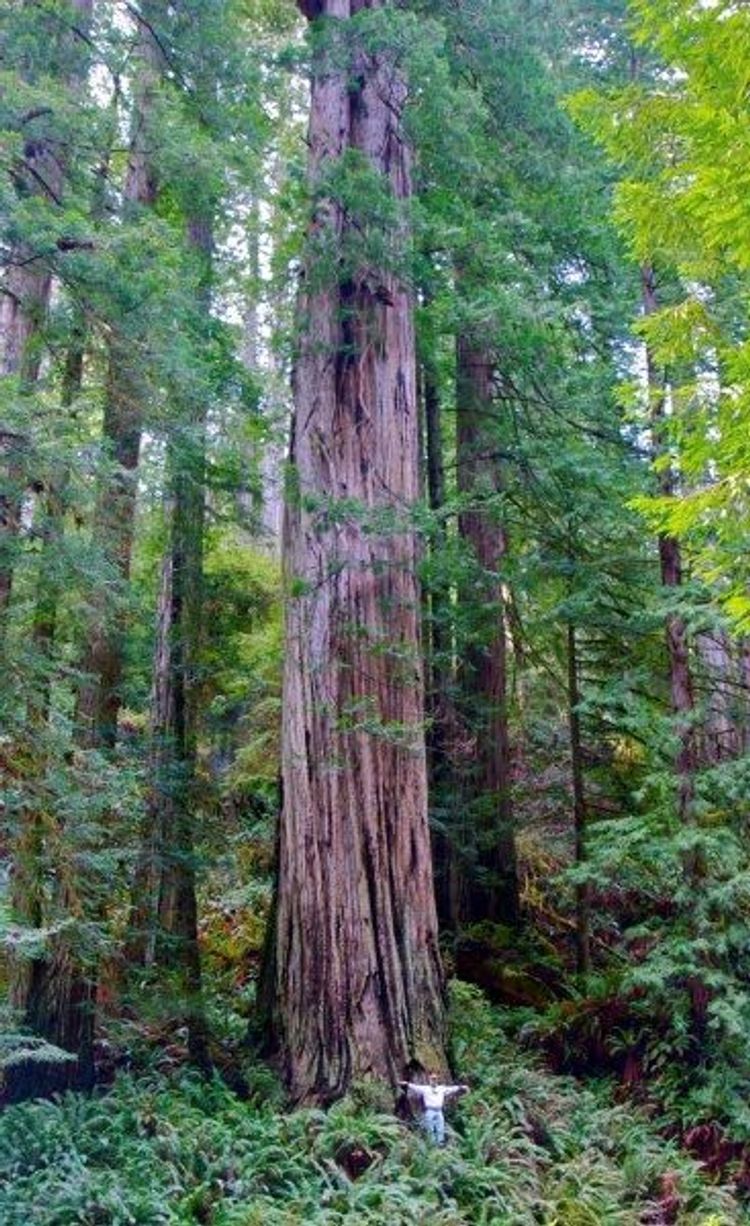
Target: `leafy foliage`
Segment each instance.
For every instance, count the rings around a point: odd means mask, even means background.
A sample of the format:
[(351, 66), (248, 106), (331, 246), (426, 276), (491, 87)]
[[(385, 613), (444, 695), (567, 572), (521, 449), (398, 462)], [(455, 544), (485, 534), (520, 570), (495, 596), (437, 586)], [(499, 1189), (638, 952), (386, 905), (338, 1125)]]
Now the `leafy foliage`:
[(186, 1075), (140, 1077), (120, 1075), (110, 1093), (87, 1100), (67, 1094), (59, 1103), (33, 1103), (11, 1108), (0, 1120), (0, 1210), (10, 1226), (31, 1219), (47, 1226), (95, 1219), (103, 1224), (212, 1222), (224, 1226), (247, 1226), (251, 1223), (411, 1223), (420, 1220), (446, 1224), (532, 1221), (577, 1226), (583, 1222), (634, 1222), (658, 1207), (665, 1176), (678, 1187), (681, 1223), (739, 1222), (731, 1197), (723, 1189), (706, 1187), (693, 1163), (654, 1133), (636, 1110), (612, 1105), (606, 1090), (577, 1088), (571, 1080), (552, 1077), (520, 1059), (503, 1035), (499, 1017), (472, 988), (457, 983), (454, 992), (456, 1058), (475, 1088), (453, 1118), (450, 1145), (442, 1152), (394, 1118), (388, 1098), (364, 1085), (326, 1113), (308, 1109), (285, 1116), (276, 1105), (273, 1084), (262, 1077), (255, 1081), (249, 1102), (239, 1102), (218, 1080), (210, 1085)]

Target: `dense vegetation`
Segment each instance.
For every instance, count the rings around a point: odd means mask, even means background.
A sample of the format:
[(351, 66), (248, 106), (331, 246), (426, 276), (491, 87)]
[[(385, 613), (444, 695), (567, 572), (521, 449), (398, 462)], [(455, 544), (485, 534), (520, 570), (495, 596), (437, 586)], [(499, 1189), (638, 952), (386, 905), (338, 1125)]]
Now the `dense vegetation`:
[[(7, 0), (0, 17), (0, 767), (2, 771), (0, 1219), (12, 1222), (372, 1222), (740, 1222), (750, 1187), (750, 855), (750, 605), (748, 595), (748, 100), (749, 12), (730, 0), (436, 0), (317, 0)], [(469, 1081), (446, 1151), (430, 1148), (393, 1091), (430, 1071)]]
[[(682, 1221), (727, 1224), (741, 1220), (731, 1195), (719, 1187), (707, 1187), (696, 1165), (663, 1139), (631, 1108), (613, 1105), (599, 1086), (582, 1090), (568, 1079), (554, 1078), (519, 1057), (501, 1032), (496, 1013), (464, 986), (454, 994), (456, 1059), (476, 1078), (477, 1090), (451, 1120), (454, 1130), (447, 1150), (426, 1146), (414, 1130), (393, 1117), (391, 1094), (363, 1083), (327, 1112), (311, 1109), (284, 1115), (268, 1074), (256, 1068), (249, 1101), (241, 1101), (216, 1080), (209, 1086), (186, 1071), (145, 1071), (137, 1078), (123, 1076), (104, 1098), (87, 1099), (69, 1093), (58, 1105), (38, 1102), (8, 1109), (0, 1133), (0, 1165), (5, 1183), (0, 1198), (3, 1221), (158, 1223), (382, 1223), (540, 1222), (576, 1224), (672, 1221), (678, 1205)], [(37, 1217), (32, 1206), (46, 1206)]]

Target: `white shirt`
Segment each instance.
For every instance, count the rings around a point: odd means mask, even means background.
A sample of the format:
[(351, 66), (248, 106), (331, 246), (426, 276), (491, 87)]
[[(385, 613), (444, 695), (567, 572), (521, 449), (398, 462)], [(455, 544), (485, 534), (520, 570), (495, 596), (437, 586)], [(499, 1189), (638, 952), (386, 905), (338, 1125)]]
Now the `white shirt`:
[(408, 1089), (421, 1097), (424, 1110), (442, 1110), (448, 1097), (459, 1092), (466, 1087), (458, 1085), (437, 1085), (406, 1083)]

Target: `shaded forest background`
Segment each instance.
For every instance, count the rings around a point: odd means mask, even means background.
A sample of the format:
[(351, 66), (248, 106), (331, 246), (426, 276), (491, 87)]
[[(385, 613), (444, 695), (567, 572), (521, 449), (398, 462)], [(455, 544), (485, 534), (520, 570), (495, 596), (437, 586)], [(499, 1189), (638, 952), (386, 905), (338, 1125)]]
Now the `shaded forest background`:
[[(669, 0), (486, 0), (388, 5), (310, 5), (271, 0), (12, 0), (0, 15), (0, 677), (2, 1025), (0, 1059), (4, 1104), (112, 1085), (111, 1110), (134, 1115), (153, 1194), (168, 1199), (171, 1175), (148, 1146), (168, 1119), (184, 1191), (182, 1217), (154, 1207), (63, 1203), (54, 1221), (312, 1221), (330, 1193), (330, 1221), (439, 1220), (437, 1207), (398, 1183), (405, 1161), (387, 1102), (360, 1075), (395, 1073), (397, 1025), (381, 1058), (358, 1036), (352, 1064), (311, 1033), (319, 981), (285, 974), (281, 950), (295, 950), (294, 915), (320, 899), (285, 884), (283, 843), (296, 810), (280, 748), (294, 716), (325, 737), (314, 667), (295, 694), (283, 642), (307, 642), (294, 617), (318, 599), (304, 560), (329, 540), (356, 542), (362, 575), (397, 575), (398, 592), (339, 629), (341, 658), (370, 661), (371, 688), (343, 687), (336, 712), (337, 769), (358, 795), (370, 760), (401, 768), (418, 725), (433, 853), (418, 880), (434, 883), (439, 939), (403, 1012), (434, 992), (432, 1058), (411, 1049), (416, 1064), (472, 1069), (487, 1097), (458, 1118), (472, 1177), (449, 1185), (465, 1221), (742, 1221), (739, 1208), (710, 1179), (748, 1191), (750, 610), (748, 586), (748, 14), (740, 5)], [(300, 441), (323, 342), (314, 331), (335, 285), (336, 395), (358, 404), (368, 312), (415, 322), (413, 498), (305, 486)], [(315, 98), (336, 79), (349, 100), (381, 88), (385, 73), (399, 105), (384, 166), (355, 141), (333, 158), (315, 144)], [(94, 1137), (99, 1099), (68, 1096), (59, 1107), (10, 1107), (19, 1136), (45, 1135), (23, 1176), (32, 1192), (77, 1116)], [(390, 805), (407, 833), (418, 827), (419, 796), (401, 782), (363, 798), (375, 818)], [(188, 1174), (180, 1127), (194, 1118), (218, 1167)], [(393, 1203), (356, 1203), (358, 1176), (390, 1162)], [(268, 1163), (257, 1178), (224, 1171), (221, 1155), (241, 1138)], [(528, 1211), (521, 1171), (551, 1164), (559, 1183)], [(442, 1155), (409, 1155), (418, 1186), (440, 1184)], [(570, 1154), (601, 1146), (602, 1159), (571, 1181)], [(273, 1069), (310, 1115), (284, 1116)], [(439, 958), (458, 1002), (445, 1027)], [(401, 685), (420, 707), (416, 725), (392, 697)], [(110, 1141), (126, 1167), (128, 1128), (116, 1125)], [(410, 657), (403, 609), (409, 608), (420, 659)], [(367, 887), (385, 914), (385, 871)], [(324, 562), (333, 585), (345, 569), (334, 549)], [(382, 862), (402, 854), (381, 828)], [(0, 1155), (18, 1180), (17, 1143)], [(143, 1074), (168, 1078), (138, 1098)], [(328, 464), (326, 431), (310, 463)], [(299, 1217), (272, 1216), (286, 1195)], [(326, 1192), (321, 1169), (345, 1172)], [(404, 939), (406, 966), (423, 948)]]

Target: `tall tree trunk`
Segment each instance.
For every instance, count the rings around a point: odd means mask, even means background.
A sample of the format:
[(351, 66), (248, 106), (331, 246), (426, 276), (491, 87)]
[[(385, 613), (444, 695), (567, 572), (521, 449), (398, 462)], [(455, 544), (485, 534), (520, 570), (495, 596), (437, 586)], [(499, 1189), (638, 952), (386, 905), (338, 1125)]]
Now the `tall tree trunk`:
[[(179, 1009), (187, 1026), (190, 1056), (200, 1066), (208, 1069), (210, 1062), (202, 997), (192, 823), (195, 800), (195, 775), (197, 752), (197, 698), (202, 614), (206, 404), (200, 399), (185, 408), (185, 416), (170, 438), (167, 460), (170, 495), (168, 503), (169, 538), (163, 564), (158, 609), (151, 706), (151, 790), (139, 866), (135, 880), (130, 954), (135, 961), (173, 968), (179, 973)], [(197, 300), (205, 317), (209, 312), (213, 239), (211, 218), (196, 216), (188, 221), (187, 241), (198, 268)]]
[(62, 542), (64, 490), (67, 474), (62, 472), (57, 479), (51, 480), (46, 491), (37, 504), (38, 535), (41, 541), (37, 587), (32, 626), (32, 638), (34, 649), (34, 675), (32, 679), (29, 706), (30, 723), (40, 730), (47, 724), (50, 710), (53, 660), (60, 589), (55, 570), (57, 564), (56, 555)]
[[(80, 691), (77, 714), (82, 742), (89, 746), (115, 746), (121, 695), (125, 617), (121, 608), (130, 571), (136, 504), (137, 482), (145, 393), (140, 355), (133, 351), (132, 339), (116, 323), (110, 336), (102, 437), (109, 469), (101, 481), (95, 510), (94, 539), (118, 577), (118, 589), (112, 598), (99, 598), (89, 629), (82, 670), (86, 678)], [(158, 191), (154, 157), (152, 119), (160, 75), (160, 53), (148, 20), (152, 5), (143, 3), (135, 60), (134, 102), (128, 163), (123, 192), (123, 213), (126, 220), (136, 218), (140, 211), (154, 205)]]
[[(448, 732), (452, 714), (451, 677), (450, 590), (434, 574), (429, 594), (429, 665), (426, 708), (429, 719), (427, 742), (429, 793), (445, 808), (453, 780), (449, 757)], [(440, 395), (436, 365), (431, 352), (423, 357), (422, 371), (428, 500), (432, 512), (439, 513), (445, 505), (445, 480)], [(433, 856), (437, 910), (441, 927), (451, 928), (456, 920), (454, 901), (454, 867), (450, 834), (446, 828), (433, 829)], [(438, 554), (445, 540), (445, 527), (437, 522), (433, 528), (432, 549)]]
[[(56, 569), (58, 555), (64, 534), (65, 491), (71, 476), (67, 464), (52, 471), (48, 477), (43, 496), (39, 499), (38, 510), (41, 527), (39, 535), (42, 543), (40, 554), (32, 632), (38, 672), (37, 691), (32, 700), (32, 721), (39, 725), (47, 724), (50, 708), (52, 658), (57, 628), (57, 615), (60, 596), (60, 584)], [(63, 408), (69, 409), (81, 391), (85, 342), (85, 329), (81, 315), (77, 314), (64, 365), (61, 398)]]
[(11, 599), (15, 566), (15, 558), (21, 521), (22, 502), (24, 485), (23, 474), (23, 454), (26, 447), (26, 439), (21, 433), (6, 426), (0, 426), (0, 460), (3, 488), (0, 494), (0, 645), (4, 638), (6, 618)]
[[(671, 705), (675, 718), (679, 746), (675, 760), (679, 814), (684, 823), (691, 822), (694, 793), (695, 753), (694, 712), (695, 706), (687, 629), (683, 618), (672, 609), (666, 617), (666, 638)], [(651, 352), (647, 349), (647, 371), (654, 454), (660, 457), (664, 449), (664, 381), (659, 377)], [(676, 537), (663, 533), (658, 540), (661, 580), (666, 589), (678, 589), (682, 583), (682, 563), (680, 543)], [(658, 308), (653, 268), (644, 265), (641, 274), (643, 312), (647, 316), (653, 314)], [(672, 497), (675, 491), (675, 477), (670, 465), (660, 469), (659, 483), (661, 496)]]
[(494, 400), (492, 357), (480, 342), (466, 333), (457, 338), (457, 444), (459, 489), (471, 505), (459, 515), (459, 531), (473, 553), (479, 575), (467, 598), (482, 605), (463, 662), (463, 691), (467, 696), (467, 717), (476, 745), (474, 770), (467, 771), (466, 790), (467, 837), (476, 854), (475, 870), (467, 872), (462, 891), (462, 918), (464, 922), (490, 920), (517, 925), (520, 914), (517, 866), (511, 795), (505, 600), (499, 572), (506, 552), (506, 534), (495, 499), (501, 488), (497, 433), (492, 428)]
[[(395, 1080), (412, 1064), (445, 1069), (442, 985), (428, 827), (416, 540), (408, 515), (419, 494), (419, 451), (412, 304), (397, 274), (360, 262), (342, 281), (325, 268), (326, 248), (344, 252), (358, 237), (357, 225), (341, 205), (325, 197), (322, 181), (338, 160), (355, 153), (365, 159), (398, 201), (410, 195), (410, 155), (400, 123), (406, 86), (388, 54), (373, 48), (370, 28), (368, 47), (353, 48), (349, 65), (337, 64), (321, 45), (313, 71), (309, 144), (309, 179), (318, 199), (301, 307), (303, 331), (294, 380), (295, 414), (291, 447), (292, 475), (285, 516), (286, 650), (283, 702), (283, 788), (271, 1010), (274, 1038), (293, 1100), (327, 1101), (343, 1094), (353, 1079), (370, 1076)], [(303, 13), (331, 18), (327, 34), (345, 46), (346, 26), (362, 9), (385, 9), (379, 0), (322, 0), (314, 5), (299, 3)]]
[[(568, 715), (573, 803), (575, 858), (576, 865), (580, 866), (586, 861), (586, 804), (579, 705), (581, 701), (576, 626), (569, 621), (567, 631), (568, 680)], [(586, 882), (576, 886), (576, 957), (578, 973), (587, 974), (591, 971), (590, 929), (590, 887)]]

